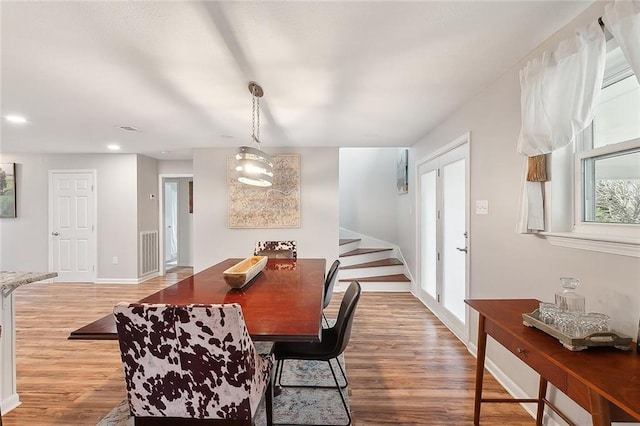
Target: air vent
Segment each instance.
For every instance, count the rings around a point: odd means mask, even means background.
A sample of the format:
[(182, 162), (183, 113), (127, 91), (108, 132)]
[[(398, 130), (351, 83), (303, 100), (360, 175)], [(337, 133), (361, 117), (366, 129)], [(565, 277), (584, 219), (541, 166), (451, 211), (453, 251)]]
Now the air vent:
[(127, 131), (136, 132), (140, 131), (138, 129), (132, 126), (117, 126), (121, 129)]

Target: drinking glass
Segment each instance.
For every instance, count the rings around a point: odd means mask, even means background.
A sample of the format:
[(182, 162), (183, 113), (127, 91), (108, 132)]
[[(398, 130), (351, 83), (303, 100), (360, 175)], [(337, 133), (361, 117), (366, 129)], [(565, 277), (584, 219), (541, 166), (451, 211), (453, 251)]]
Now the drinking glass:
[(579, 336), (587, 336), (594, 333), (609, 331), (611, 329), (609, 324), (610, 320), (609, 316), (601, 313), (588, 313), (586, 314), (579, 314), (577, 321), (577, 331)]
[(544, 302), (540, 302), (539, 307), (539, 319), (544, 323), (549, 325), (553, 325), (559, 309), (555, 303)]
[(555, 321), (555, 327), (562, 333), (571, 337), (576, 337), (578, 334), (577, 319), (577, 315), (572, 312), (558, 312)]

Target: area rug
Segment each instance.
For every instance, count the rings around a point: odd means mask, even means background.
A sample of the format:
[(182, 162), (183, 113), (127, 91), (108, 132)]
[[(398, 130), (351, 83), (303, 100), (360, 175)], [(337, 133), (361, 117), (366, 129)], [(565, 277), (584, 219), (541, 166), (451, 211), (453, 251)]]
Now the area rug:
[[(347, 423), (348, 419), (329, 368), (326, 362), (310, 361), (299, 361), (287, 360), (283, 371), (282, 380), (283, 386), (292, 384), (305, 385), (334, 386), (330, 389), (316, 389), (288, 387), (284, 387), (279, 395), (275, 396), (273, 404), (275, 424), (284, 425), (298, 424), (303, 425), (343, 425)], [(130, 416), (126, 399), (99, 421), (98, 426), (134, 426), (133, 420)], [(263, 405), (264, 401), (258, 409), (255, 425), (260, 426), (266, 425), (265, 411)], [(332, 364), (341, 385), (343, 385), (343, 379), (334, 359)], [(348, 405), (348, 387), (341, 391)], [(344, 369), (344, 361), (341, 355), (339, 359)]]

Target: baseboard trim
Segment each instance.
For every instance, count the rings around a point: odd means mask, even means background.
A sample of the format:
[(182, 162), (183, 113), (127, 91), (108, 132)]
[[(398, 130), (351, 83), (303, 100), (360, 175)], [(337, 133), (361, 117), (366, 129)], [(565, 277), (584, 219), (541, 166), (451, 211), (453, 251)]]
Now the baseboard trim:
[(158, 271), (155, 271), (138, 278), (138, 283), (141, 283), (147, 280), (160, 276)]
[(132, 285), (130, 284), (136, 285), (153, 278), (160, 276), (157, 271), (135, 279), (119, 278), (99, 278), (94, 281), (95, 284), (123, 284)]
[(113, 278), (99, 278), (101, 279), (97, 279), (93, 282), (96, 284), (117, 284), (136, 285), (142, 282), (138, 279), (133, 279)]
[(1, 410), (1, 414), (4, 415), (6, 414), (17, 407), (21, 405), (21, 401), (19, 400), (19, 396), (16, 392), (8, 397), (3, 399), (2, 400)]

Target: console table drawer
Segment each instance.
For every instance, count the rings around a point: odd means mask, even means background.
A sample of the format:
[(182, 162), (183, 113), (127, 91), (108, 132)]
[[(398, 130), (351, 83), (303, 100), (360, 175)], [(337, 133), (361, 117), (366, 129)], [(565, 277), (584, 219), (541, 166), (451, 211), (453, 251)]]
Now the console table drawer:
[(505, 331), (505, 329), (499, 326), (488, 319), (485, 323), (485, 332), (508, 350), (533, 369), (541, 376), (545, 378), (562, 392), (566, 392), (567, 388), (567, 375), (565, 371), (542, 357), (541, 353), (533, 346)]

